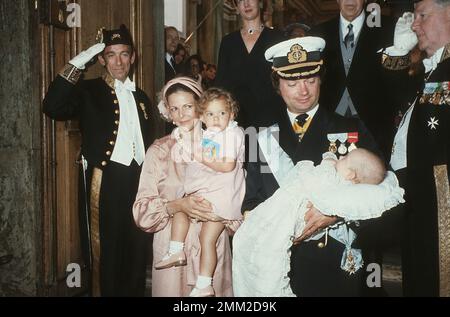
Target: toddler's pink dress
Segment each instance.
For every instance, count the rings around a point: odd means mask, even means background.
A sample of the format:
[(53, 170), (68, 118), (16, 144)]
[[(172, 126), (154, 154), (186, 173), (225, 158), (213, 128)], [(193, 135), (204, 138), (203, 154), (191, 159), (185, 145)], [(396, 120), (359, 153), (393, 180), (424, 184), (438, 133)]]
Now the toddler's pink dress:
[(227, 157), (236, 160), (236, 165), (233, 171), (224, 173), (215, 171), (201, 163), (194, 161), (187, 163), (184, 186), (184, 190), (187, 195), (194, 194), (201, 196), (213, 204), (213, 212), (225, 219), (230, 220), (242, 219), (241, 208), (245, 193), (245, 178), (243, 166), (245, 151), (245, 140), (242, 128), (238, 127), (236, 121), (231, 121), (225, 130), (218, 132), (208, 130), (203, 132), (202, 148), (207, 150), (210, 156), (217, 158)]

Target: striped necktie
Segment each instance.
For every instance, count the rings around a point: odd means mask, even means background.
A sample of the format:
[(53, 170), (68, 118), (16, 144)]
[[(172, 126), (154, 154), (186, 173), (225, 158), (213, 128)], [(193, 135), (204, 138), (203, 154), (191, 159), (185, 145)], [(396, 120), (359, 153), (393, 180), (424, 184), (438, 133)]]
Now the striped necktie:
[(344, 43), (347, 49), (349, 48), (349, 43), (352, 49), (354, 46), (354, 40), (353, 25), (350, 23), (348, 26), (348, 32), (344, 39)]

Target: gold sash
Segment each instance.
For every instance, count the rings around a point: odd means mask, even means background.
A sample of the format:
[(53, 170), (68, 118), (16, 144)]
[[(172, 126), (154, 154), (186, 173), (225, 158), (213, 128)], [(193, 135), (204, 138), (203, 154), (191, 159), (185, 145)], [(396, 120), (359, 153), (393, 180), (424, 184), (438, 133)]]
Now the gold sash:
[(100, 191), (102, 179), (102, 171), (98, 168), (94, 168), (93, 170), (90, 195), (90, 208), (91, 212), (90, 217), (90, 233), (92, 253), (92, 265), (91, 269), (92, 291), (92, 295), (95, 297), (99, 297), (101, 294), (100, 283), (100, 247), (99, 224), (99, 207)]
[(448, 175), (447, 165), (441, 165), (439, 166), (434, 166), (434, 174), (436, 186), (437, 203), (438, 213), (439, 262), (439, 269), (440, 297), (450, 297), (450, 191)]

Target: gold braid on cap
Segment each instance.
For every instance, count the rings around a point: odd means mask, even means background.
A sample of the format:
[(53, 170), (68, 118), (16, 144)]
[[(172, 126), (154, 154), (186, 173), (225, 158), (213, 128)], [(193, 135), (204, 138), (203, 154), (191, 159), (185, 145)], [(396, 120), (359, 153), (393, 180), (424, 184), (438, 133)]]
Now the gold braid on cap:
[(291, 65), (280, 67), (271, 67), (276, 71), (286, 71), (298, 68), (308, 67), (312, 66), (321, 65), (323, 64), (323, 60), (320, 60), (322, 61), (303, 63), (299, 63)]
[(321, 64), (318, 64), (316, 68), (310, 71), (301, 72), (289, 74), (290, 73), (285, 73), (281, 71), (274, 68), (273, 67), (274, 72), (275, 70), (279, 76), (283, 78), (284, 78), (303, 77), (315, 74), (319, 72), (321, 67)]

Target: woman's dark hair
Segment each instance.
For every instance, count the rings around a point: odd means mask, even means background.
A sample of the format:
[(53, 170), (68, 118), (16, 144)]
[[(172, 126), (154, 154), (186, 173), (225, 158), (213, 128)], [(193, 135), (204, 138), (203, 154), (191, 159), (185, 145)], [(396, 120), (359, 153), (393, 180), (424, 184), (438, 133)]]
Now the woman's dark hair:
[[(233, 2), (237, 8), (238, 2), (238, 0), (233, 0)], [(262, 0), (259, 0), (259, 2), (260, 4)]]
[(214, 64), (207, 64), (206, 69), (207, 70), (209, 70), (213, 68), (213, 69), (217, 70), (217, 66)]
[(186, 76), (193, 77), (191, 65), (191, 61), (193, 60), (197, 60), (199, 65), (199, 72), (200, 74), (203, 70), (203, 67), (204, 63), (200, 56), (197, 54), (196, 54), (188, 57), (184, 62), (184, 67), (183, 74)]
[[(266, 11), (267, 7), (267, 5), (265, 1), (263, 2), (262, 0), (258, 0), (259, 16), (261, 20), (262, 23), (264, 23), (268, 21), (264, 21), (264, 12)], [(237, 10), (238, 4), (238, 0), (233, 0), (234, 6), (235, 4), (236, 12), (237, 12), (238, 8)]]

